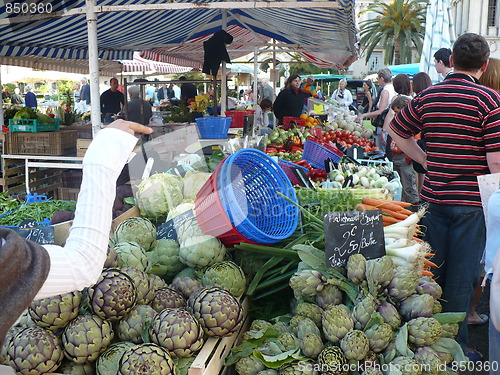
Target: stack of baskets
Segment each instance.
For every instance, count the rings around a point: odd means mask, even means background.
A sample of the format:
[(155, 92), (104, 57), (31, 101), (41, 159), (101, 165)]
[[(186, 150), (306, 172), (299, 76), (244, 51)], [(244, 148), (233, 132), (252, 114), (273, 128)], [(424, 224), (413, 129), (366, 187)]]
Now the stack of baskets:
[(298, 222), (299, 212), (298, 207), (277, 194), (279, 192), (289, 199), (296, 203), (297, 199), (292, 185), (282, 169), (273, 159), (261, 151), (254, 149), (241, 149), (223, 161), (197, 195), (195, 203), (195, 210), (198, 223), (203, 232), (218, 237), (227, 247), (242, 242), (265, 244), (272, 244), (287, 238), (295, 231)]
[(307, 139), (304, 145), (303, 159), (310, 163), (314, 168), (325, 169), (324, 163), (329, 157), (335, 162), (339, 162), (343, 155), (343, 152), (334, 146), (325, 146), (311, 139)]

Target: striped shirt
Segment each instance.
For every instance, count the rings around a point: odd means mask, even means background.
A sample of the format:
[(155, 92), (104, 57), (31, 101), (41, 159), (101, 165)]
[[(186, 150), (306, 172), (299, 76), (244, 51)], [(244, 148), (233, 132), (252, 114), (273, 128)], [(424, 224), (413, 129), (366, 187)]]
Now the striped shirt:
[(421, 194), (426, 201), (441, 204), (481, 206), (481, 200), (476, 176), (490, 173), (486, 157), (487, 152), (500, 152), (500, 95), (495, 91), (481, 85), (477, 79), (466, 74), (455, 73), (447, 76), (445, 80), (425, 90), (409, 103), (395, 118), (390, 125), (393, 131), (403, 138), (408, 138), (421, 132), (425, 135), (428, 171)]
[(50, 269), (47, 279), (35, 298), (39, 299), (79, 290), (94, 284), (101, 272), (106, 257), (112, 218), (112, 207), (116, 193), (116, 181), (121, 171), (137, 142), (137, 138), (121, 130), (109, 128), (101, 130), (90, 145), (83, 161), (83, 180), (78, 198), (74, 221), (68, 238), (64, 247), (53, 245), (44, 245), (50, 257)]

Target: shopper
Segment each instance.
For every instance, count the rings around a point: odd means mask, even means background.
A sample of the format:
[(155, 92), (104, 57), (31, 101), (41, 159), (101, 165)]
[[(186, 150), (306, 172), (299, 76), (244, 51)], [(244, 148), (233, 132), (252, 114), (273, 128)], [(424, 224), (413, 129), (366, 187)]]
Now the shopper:
[(36, 95), (32, 92), (30, 87), (26, 85), (25, 90), (25, 97), (24, 102), (25, 100), (25, 106), (36, 110), (37, 108), (37, 102)]
[(261, 101), (260, 104), (253, 105), (254, 113), (254, 129), (256, 130), (256, 134), (260, 135), (264, 135), (266, 134), (270, 135), (272, 133), (272, 129), (269, 128), (269, 117), (268, 115), (272, 107), (272, 101), (266, 98)]
[(125, 103), (124, 95), (118, 89), (119, 84), (117, 78), (110, 78), (110, 88), (102, 93), (100, 98), (101, 106), (101, 111), (102, 121), (105, 123), (110, 123), (114, 120), (112, 116), (120, 113)]
[(0, 345), (4, 342), (6, 333), (20, 315), (29, 305), (33, 299), (40, 299), (80, 290), (96, 282), (101, 272), (106, 256), (112, 218), (111, 213), (116, 190), (115, 182), (121, 170), (127, 161), (137, 142), (134, 132), (149, 134), (153, 129), (138, 124), (122, 120), (118, 120), (99, 132), (89, 147), (83, 162), (83, 180), (70, 235), (64, 247), (53, 245), (42, 245), (23, 239), (14, 231), (4, 227), (0, 228), (0, 234), (3, 242), (0, 248), (0, 264), (3, 271), (0, 276)]
[(127, 120), (135, 122), (146, 125), (149, 124), (149, 121), (152, 116), (152, 107), (150, 103), (140, 98), (140, 90), (139, 86), (130, 86), (128, 89), (130, 100), (127, 105)]
[(372, 96), (373, 84), (371, 80), (367, 80), (363, 82), (363, 89), (364, 97), (361, 106), (362, 113), (365, 113), (370, 112), (373, 110), (374, 104)]
[(11, 97), (11, 104), (20, 105), (24, 104), (23, 103), (23, 99), (20, 93), (20, 89), (16, 87), (14, 90), (14, 94)]
[[(490, 50), (487, 41), (481, 36), (470, 32), (460, 36), (454, 44), (450, 63), (454, 70), (444, 81), (425, 90), (397, 115), (390, 125), (390, 134), (402, 150), (426, 169), (427, 173), (421, 195), (430, 205), (422, 221), (425, 239), (431, 246), (435, 254), (433, 261), (441, 267), (433, 269), (436, 280), (443, 289), (442, 303), (444, 311), (469, 312), (475, 287), (478, 283), (480, 274), (480, 261), (485, 245), (486, 231), (477, 179), (481, 175), (500, 172), (500, 94), (494, 90), (480, 85), (478, 79), (487, 68)], [(468, 338), (467, 320), (463, 320), (456, 339), (471, 360), (479, 360), (483, 357), (477, 351), (467, 348)], [(417, 144), (413, 137), (425, 128), (427, 155)]]
[[(195, 100), (195, 98), (198, 94), (197, 88), (196, 87), (194, 83), (188, 82), (183, 82), (181, 86), (181, 91), (180, 98), (181, 102), (187, 104), (191, 101)], [(178, 79), (181, 81), (185, 81), (187, 80), (185, 76), (183, 76)]]
[(350, 92), (346, 87), (347, 87), (347, 80), (342, 78), (339, 82), (338, 87), (333, 93), (331, 96), (331, 100), (335, 103), (344, 108), (348, 109), (349, 107), (353, 102), (352, 94)]
[(269, 84), (268, 80), (267, 79), (263, 79), (261, 85), (261, 91), (262, 93), (259, 99), (262, 101), (262, 100), (267, 99), (271, 101), (273, 100), (273, 89)]
[(437, 72), (440, 74), (444, 77), (445, 77), (450, 73), (454, 70), (453, 69), (450, 64), (450, 58), (452, 54), (452, 52), (450, 48), (440, 48), (434, 55), (434, 66)]
[(310, 96), (311, 95), (300, 90), (301, 79), (299, 75), (293, 74), (287, 80), (285, 87), (278, 95), (273, 105), (274, 113), (278, 120), (279, 125), (283, 123), (283, 118), (286, 116), (299, 117), (303, 112), (304, 105)]

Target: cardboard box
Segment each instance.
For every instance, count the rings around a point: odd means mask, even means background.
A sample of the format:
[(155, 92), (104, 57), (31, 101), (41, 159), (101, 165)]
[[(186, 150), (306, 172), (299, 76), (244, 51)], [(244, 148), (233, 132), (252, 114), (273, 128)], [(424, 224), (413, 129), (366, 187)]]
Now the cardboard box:
[(76, 142), (76, 149), (77, 157), (83, 157), (85, 154), (92, 140), (93, 139), (84, 139), (78, 138)]

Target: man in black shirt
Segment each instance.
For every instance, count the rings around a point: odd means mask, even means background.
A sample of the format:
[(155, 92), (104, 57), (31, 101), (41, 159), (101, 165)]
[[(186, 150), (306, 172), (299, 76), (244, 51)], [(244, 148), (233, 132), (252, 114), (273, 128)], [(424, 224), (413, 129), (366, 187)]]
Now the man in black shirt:
[(123, 93), (118, 90), (118, 80), (115, 78), (111, 78), (110, 83), (110, 89), (103, 92), (100, 98), (101, 106), (101, 113), (102, 119), (104, 123), (110, 123), (115, 120), (111, 117), (120, 112), (124, 104), (124, 97)]
[[(181, 88), (181, 101), (186, 104), (195, 99), (196, 98), (194, 97), (198, 95), (197, 89), (194, 83), (182, 83)], [(187, 77), (183, 76), (178, 79), (181, 81), (186, 81), (186, 78)]]

